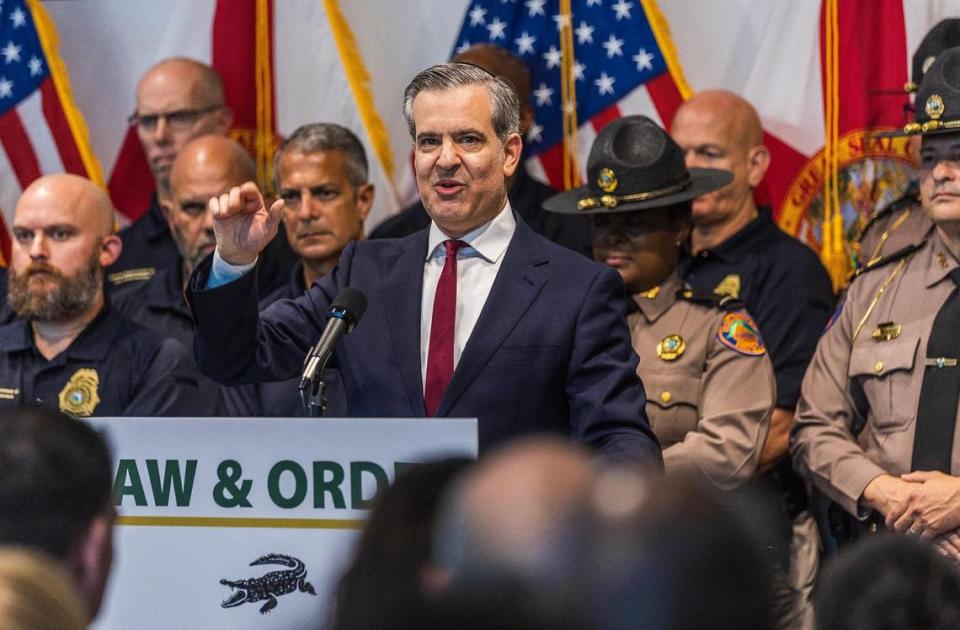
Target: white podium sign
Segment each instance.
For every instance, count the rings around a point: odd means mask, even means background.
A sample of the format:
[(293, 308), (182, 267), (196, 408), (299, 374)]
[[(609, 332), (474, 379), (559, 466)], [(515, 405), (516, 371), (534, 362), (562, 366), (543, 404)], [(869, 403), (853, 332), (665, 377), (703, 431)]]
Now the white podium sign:
[(441, 457), (478, 455), (476, 419), (366, 419), (100, 418), (88, 422), (105, 433), (114, 453), (118, 520), (115, 562), (103, 608), (94, 629), (246, 628), (319, 628), (327, 613), (329, 597), (350, 554), (376, 492), (390, 483), (401, 468)]

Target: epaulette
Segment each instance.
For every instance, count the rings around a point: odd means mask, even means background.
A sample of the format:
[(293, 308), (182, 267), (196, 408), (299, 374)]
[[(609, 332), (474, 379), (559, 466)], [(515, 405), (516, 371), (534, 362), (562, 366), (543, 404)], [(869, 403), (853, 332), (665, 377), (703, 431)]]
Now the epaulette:
[(869, 261), (865, 264), (851, 273), (848, 283), (868, 272), (904, 258), (912, 254), (925, 246), (926, 241), (906, 246), (886, 256), (880, 256)]
[(110, 285), (116, 286), (132, 282), (150, 280), (156, 273), (156, 268), (152, 267), (145, 267), (141, 268), (136, 268), (113, 273), (107, 276), (107, 280)]
[(912, 182), (903, 195), (875, 213), (873, 215), (854, 236), (853, 240), (859, 242), (872, 226), (878, 221), (896, 211), (914, 205), (919, 206), (920, 204), (918, 187)]
[(739, 310), (743, 309), (743, 304), (739, 299), (710, 291), (698, 291), (687, 288), (678, 290), (677, 295), (678, 299), (681, 299), (712, 308), (716, 308), (727, 311)]

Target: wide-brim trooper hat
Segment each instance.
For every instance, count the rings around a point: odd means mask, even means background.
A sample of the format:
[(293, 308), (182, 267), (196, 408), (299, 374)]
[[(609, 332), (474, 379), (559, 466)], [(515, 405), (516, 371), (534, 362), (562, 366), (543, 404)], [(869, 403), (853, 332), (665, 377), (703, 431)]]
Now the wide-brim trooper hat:
[(667, 206), (690, 200), (723, 187), (734, 179), (731, 172), (718, 169), (686, 168), (682, 150), (663, 129), (647, 117), (638, 115), (619, 118), (604, 127), (595, 140), (588, 159), (587, 172), (588, 184), (553, 196), (544, 203), (544, 209), (558, 213), (585, 214), (618, 213)]
[(877, 134), (876, 137), (896, 137), (937, 134), (960, 131), (960, 47), (954, 47), (939, 54), (924, 74), (916, 95), (915, 106), (915, 120), (905, 125), (902, 130)]
[(924, 76), (939, 54), (948, 49), (960, 45), (960, 18), (949, 18), (943, 20), (934, 26), (925, 36), (912, 57), (911, 66), (911, 79), (904, 87), (905, 91), (910, 93), (916, 92)]

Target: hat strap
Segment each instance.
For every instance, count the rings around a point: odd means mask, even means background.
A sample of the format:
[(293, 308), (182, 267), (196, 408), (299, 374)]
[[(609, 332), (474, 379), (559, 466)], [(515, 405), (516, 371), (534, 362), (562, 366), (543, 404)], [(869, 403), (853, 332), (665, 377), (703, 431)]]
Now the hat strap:
[(589, 197), (578, 201), (578, 210), (584, 211), (600, 207), (611, 208), (615, 208), (621, 203), (625, 203), (649, 200), (666, 196), (686, 189), (689, 185), (691, 180), (689, 179), (679, 184), (649, 192), (644, 192), (618, 196), (609, 194), (603, 195), (597, 198)]
[(932, 120), (922, 123), (915, 122), (909, 123), (904, 126), (904, 133), (911, 135), (930, 132), (940, 129), (951, 129), (960, 127), (960, 119), (948, 121)]

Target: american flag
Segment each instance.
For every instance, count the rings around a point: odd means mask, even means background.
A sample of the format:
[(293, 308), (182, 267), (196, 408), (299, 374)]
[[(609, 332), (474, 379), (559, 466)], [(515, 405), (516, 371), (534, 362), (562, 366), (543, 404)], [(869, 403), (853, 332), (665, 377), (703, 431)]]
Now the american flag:
[[(90, 149), (83, 120), (70, 98), (69, 84), (63, 64), (56, 52), (56, 34), (51, 20), (36, 0), (0, 0), (0, 148), (0, 222), (8, 222), (21, 191), (34, 180), (46, 173), (69, 172), (89, 177), (102, 185), (99, 166)], [(0, 238), (4, 259), (9, 256), (9, 236), (5, 224), (0, 226)]]
[(582, 179), (591, 144), (598, 131), (607, 123), (623, 115), (644, 114), (666, 126), (682, 101), (689, 93), (674, 54), (665, 21), (652, 0), (572, 0), (568, 13), (562, 10), (563, 0), (476, 0), (469, 5), (456, 44), (455, 53), (475, 44), (490, 43), (510, 50), (527, 64), (531, 73), (531, 105), (534, 110), (535, 122), (526, 139), (527, 168), (533, 175), (557, 188), (563, 188), (563, 106), (561, 79), (562, 58), (561, 29), (567, 25), (572, 32), (573, 54), (571, 69), (575, 79), (577, 134), (576, 152)]

